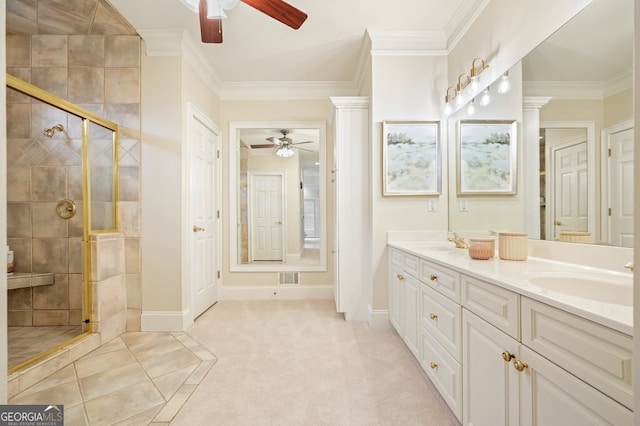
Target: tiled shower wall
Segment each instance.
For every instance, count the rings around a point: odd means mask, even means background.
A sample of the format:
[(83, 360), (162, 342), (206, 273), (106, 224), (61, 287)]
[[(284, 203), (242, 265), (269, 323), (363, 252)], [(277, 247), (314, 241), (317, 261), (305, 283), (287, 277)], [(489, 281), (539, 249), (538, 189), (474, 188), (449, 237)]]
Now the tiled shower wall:
[[(141, 307), (140, 264), (140, 56), (141, 39), (136, 35), (7, 35), (7, 72), (120, 125), (119, 176), (119, 230), (125, 234), (125, 255), (127, 330), (139, 330)], [(51, 208), (61, 196), (81, 200), (77, 193), (80, 183), (78, 126), (72, 120), (57, 116), (39, 103), (33, 103), (14, 93), (7, 99), (8, 157), (9, 243), (15, 251), (16, 268), (48, 269), (56, 274), (56, 285), (46, 290), (36, 290), (30, 296), (33, 307), (42, 302), (51, 310), (69, 310), (69, 318), (75, 322), (78, 317), (75, 287), (81, 277), (82, 257), (76, 255), (81, 249), (81, 211), (76, 215), (79, 224), (68, 221), (67, 226), (62, 226)], [(42, 136), (43, 129), (59, 123), (65, 124), (66, 134), (57, 134), (51, 139)], [(30, 297), (25, 291), (21, 299), (10, 296), (9, 306), (15, 303), (24, 307)], [(12, 235), (12, 229), (20, 233)], [(25, 200), (28, 193), (31, 200)]]

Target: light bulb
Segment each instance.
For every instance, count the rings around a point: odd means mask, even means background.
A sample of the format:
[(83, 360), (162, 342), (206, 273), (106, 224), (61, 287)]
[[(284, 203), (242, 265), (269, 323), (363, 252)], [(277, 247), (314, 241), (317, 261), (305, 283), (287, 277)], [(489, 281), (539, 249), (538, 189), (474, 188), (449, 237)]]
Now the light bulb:
[(478, 90), (479, 84), (479, 77), (477, 76), (473, 76), (475, 77), (471, 77), (470, 84), (470, 89), (472, 93), (474, 93)]
[(489, 89), (489, 87), (487, 87), (483, 92), (480, 101), (480, 105), (482, 106), (486, 106), (490, 104), (491, 100)]
[(469, 104), (467, 110), (467, 114), (470, 116), (475, 114), (475, 110), (474, 99), (472, 99)]
[(444, 113), (447, 116), (451, 114), (452, 112), (452, 108), (449, 102), (447, 102), (445, 106)]
[(464, 104), (463, 99), (463, 98), (460, 92), (457, 92), (457, 94), (455, 98), (455, 104), (457, 107), (461, 107)]
[(509, 92), (510, 88), (510, 83), (507, 71), (501, 78), (498, 87), (498, 93), (503, 94)]

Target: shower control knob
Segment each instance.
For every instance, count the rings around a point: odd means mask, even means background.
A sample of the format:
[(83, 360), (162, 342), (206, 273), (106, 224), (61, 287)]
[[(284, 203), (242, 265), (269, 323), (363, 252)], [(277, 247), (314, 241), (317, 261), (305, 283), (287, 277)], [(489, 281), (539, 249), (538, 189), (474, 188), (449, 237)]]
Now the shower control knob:
[(56, 212), (59, 217), (63, 219), (70, 219), (75, 215), (76, 211), (76, 207), (75, 203), (71, 200), (67, 199), (62, 199), (57, 203), (56, 208)]

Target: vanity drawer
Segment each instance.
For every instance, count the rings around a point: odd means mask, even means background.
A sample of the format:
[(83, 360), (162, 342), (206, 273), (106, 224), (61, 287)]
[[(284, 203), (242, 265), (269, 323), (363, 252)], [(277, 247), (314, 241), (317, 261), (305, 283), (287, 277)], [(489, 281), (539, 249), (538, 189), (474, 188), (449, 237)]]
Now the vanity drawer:
[(632, 337), (587, 320), (522, 296), (522, 343), (630, 409), (633, 407), (632, 383)]
[(460, 274), (456, 272), (443, 268), (425, 260), (420, 260), (420, 280), (424, 283), (458, 303), (460, 302)]
[(403, 252), (399, 250), (394, 248), (390, 248), (390, 254), (389, 254), (391, 262), (400, 266), (402, 266)]
[(488, 283), (465, 275), (461, 275), (462, 299), (462, 305), (479, 316), (517, 340), (520, 340), (520, 296), (517, 294), (493, 284)]
[(418, 274), (419, 266), (419, 262), (420, 262), (418, 257), (407, 253), (403, 253), (403, 267), (405, 271), (413, 275), (414, 277), (419, 278), (419, 272)]
[(420, 362), (424, 371), (439, 392), (454, 414), (461, 421), (462, 419), (462, 371), (461, 364), (457, 361), (443, 348), (438, 343), (428, 331), (422, 329), (422, 357)]
[(461, 306), (426, 285), (421, 284), (421, 317), (420, 322), (424, 330), (428, 331), (457, 361), (461, 360), (462, 355), (461, 332)]

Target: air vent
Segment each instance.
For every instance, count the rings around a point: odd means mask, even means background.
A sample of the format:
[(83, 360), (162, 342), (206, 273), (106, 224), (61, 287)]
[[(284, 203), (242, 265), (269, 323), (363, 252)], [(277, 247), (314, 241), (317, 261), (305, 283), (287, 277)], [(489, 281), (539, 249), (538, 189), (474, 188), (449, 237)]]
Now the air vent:
[(299, 283), (299, 272), (279, 272), (278, 277), (279, 279), (278, 284), (281, 285), (298, 285)]

